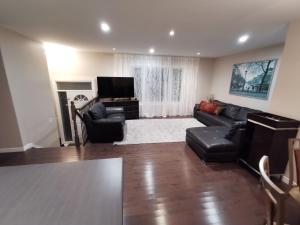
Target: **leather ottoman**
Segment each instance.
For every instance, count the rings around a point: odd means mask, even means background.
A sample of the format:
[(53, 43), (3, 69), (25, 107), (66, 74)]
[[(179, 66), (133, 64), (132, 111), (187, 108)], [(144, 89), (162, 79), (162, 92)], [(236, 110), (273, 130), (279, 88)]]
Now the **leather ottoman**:
[(231, 162), (237, 160), (238, 150), (237, 145), (224, 137), (228, 134), (230, 128), (227, 127), (217, 126), (215, 127), (204, 127), (188, 128), (186, 131), (186, 143), (195, 151), (198, 156), (206, 162)]

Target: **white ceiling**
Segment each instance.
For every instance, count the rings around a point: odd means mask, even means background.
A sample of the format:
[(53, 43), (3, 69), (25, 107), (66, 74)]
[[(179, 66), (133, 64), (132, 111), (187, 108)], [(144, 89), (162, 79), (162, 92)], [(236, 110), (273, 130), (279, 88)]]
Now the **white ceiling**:
[[(203, 57), (216, 57), (256, 48), (268, 46), (284, 42), (288, 23), (300, 17), (300, 0), (0, 0), (0, 24), (38, 40), (59, 43), (69, 45), (79, 49), (106, 52), (111, 52), (114, 47), (120, 52), (146, 54), (152, 45), (156, 50), (156, 54), (165, 55), (177, 55), (194, 56), (199, 49)], [(99, 23), (104, 20), (110, 24), (112, 31), (108, 34), (103, 34), (99, 28)], [(248, 32), (251, 36), (248, 42), (242, 46), (237, 44), (237, 37)], [(171, 28), (175, 29), (176, 33), (174, 38), (169, 38), (168, 33)]]

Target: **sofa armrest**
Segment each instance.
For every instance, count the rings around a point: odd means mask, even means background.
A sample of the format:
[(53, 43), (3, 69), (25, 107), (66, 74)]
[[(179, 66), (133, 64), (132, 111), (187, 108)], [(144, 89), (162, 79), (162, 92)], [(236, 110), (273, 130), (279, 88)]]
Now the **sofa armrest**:
[(119, 114), (120, 112), (120, 114), (124, 113), (124, 108), (122, 107), (106, 107), (106, 110), (107, 114)]
[(240, 150), (240, 149), (242, 146), (242, 144), (244, 140), (246, 130), (244, 127), (242, 128), (237, 129), (232, 138), (231, 139), (232, 142), (236, 145), (239, 150)]

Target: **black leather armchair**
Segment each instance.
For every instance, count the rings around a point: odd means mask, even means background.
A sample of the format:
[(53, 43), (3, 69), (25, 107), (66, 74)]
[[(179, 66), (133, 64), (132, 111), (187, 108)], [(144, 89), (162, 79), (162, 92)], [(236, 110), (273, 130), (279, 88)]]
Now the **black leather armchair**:
[(93, 144), (98, 142), (103, 143), (108, 143), (116, 141), (122, 141), (124, 137), (124, 132), (125, 120), (124, 111), (122, 107), (106, 107), (100, 102), (93, 105), (88, 111), (88, 112), (83, 114), (83, 117), (87, 132), (88, 138)]

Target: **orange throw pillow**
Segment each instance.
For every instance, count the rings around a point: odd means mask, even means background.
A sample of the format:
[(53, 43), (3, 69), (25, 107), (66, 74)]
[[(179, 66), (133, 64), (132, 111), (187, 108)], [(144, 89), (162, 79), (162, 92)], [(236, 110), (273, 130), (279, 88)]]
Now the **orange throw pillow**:
[(202, 111), (204, 110), (204, 106), (209, 102), (203, 101), (201, 101), (199, 105), (199, 110)]
[(199, 105), (200, 112), (201, 111), (206, 112), (211, 114), (215, 114), (215, 112), (218, 106), (217, 104), (211, 103), (205, 101), (201, 101)]

